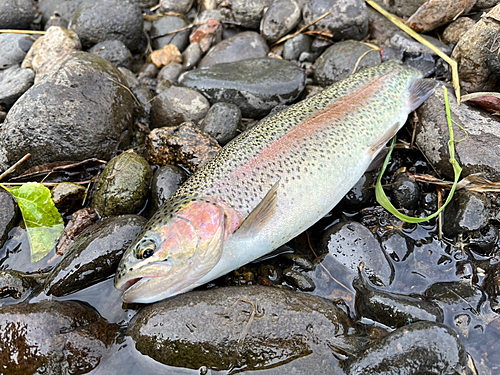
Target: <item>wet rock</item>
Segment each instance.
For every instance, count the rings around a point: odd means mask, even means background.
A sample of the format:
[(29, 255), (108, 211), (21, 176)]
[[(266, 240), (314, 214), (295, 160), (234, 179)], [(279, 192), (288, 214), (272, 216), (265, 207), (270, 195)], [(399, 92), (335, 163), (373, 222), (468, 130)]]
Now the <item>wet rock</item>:
[(89, 51), (89, 52), (101, 57), (119, 67), (124, 67), (130, 69), (133, 57), (129, 49), (125, 45), (122, 41), (118, 40), (108, 40), (95, 44)]
[(380, 239), (382, 247), (388, 256), (395, 262), (402, 262), (406, 261), (409, 256), (413, 253), (415, 245), (413, 240), (411, 238), (404, 235), (401, 230), (396, 229), (390, 230), (384, 233)]
[(415, 68), (421, 71), (424, 77), (428, 77), (435, 73), (437, 68), (436, 63), (434, 58), (431, 54), (423, 53), (425, 54), (417, 53), (410, 53), (405, 55), (404, 64)]
[(356, 290), (355, 305), (356, 315), (358, 319), (365, 318), (381, 323), (392, 328), (398, 328), (419, 321), (429, 321), (442, 323), (444, 319), (444, 314), (441, 308), (435, 302), (427, 301), (420, 297), (410, 296), (383, 291), (370, 286), (363, 276), (361, 271), (360, 276), (353, 281), (353, 286)]
[(277, 41), (282, 37), (288, 34), (299, 23), (301, 16), (301, 9), (295, 0), (274, 0), (265, 13), (260, 25), (260, 32), (265, 39), (271, 44)]
[(155, 173), (151, 184), (153, 212), (154, 212), (174, 193), (187, 178), (187, 176), (183, 169), (175, 165), (165, 165), (158, 169)]
[(93, 0), (89, 1), (83, 1), (77, 9), (69, 24), (69, 28), (75, 31), (78, 35), (84, 47), (89, 48), (95, 44), (107, 40), (120, 40), (132, 51), (138, 48), (140, 42), (143, 29), (143, 17), (140, 9), (136, 4), (123, 0)]
[(402, 228), (405, 223), (390, 213), (381, 206), (376, 205), (378, 206), (368, 207), (361, 210), (361, 216), (360, 223), (374, 231), (376, 228), (382, 234), (389, 230), (393, 228)]
[(195, 172), (199, 166), (214, 156), (220, 149), (220, 147), (215, 139), (203, 132), (193, 123), (186, 122), (177, 127), (168, 127), (155, 129), (151, 132), (146, 140), (146, 151), (147, 159), (150, 163), (158, 165), (177, 164), (181, 164), (191, 172)]
[[(314, 78), (317, 83), (322, 86), (327, 86), (346, 78), (352, 74), (357, 62), (361, 56), (372, 48), (360, 42), (350, 40), (337, 43), (330, 47), (316, 60)], [(366, 66), (374, 66), (381, 63), (380, 53), (374, 50), (361, 59), (357, 69)]]
[(468, 14), (476, 2), (476, 0), (436, 0), (431, 2), (427, 2), (420, 7), (406, 22), (408, 26), (418, 33), (422, 33), (430, 31), (447, 24), (456, 19), (457, 14)]
[(172, 44), (176, 45), (179, 51), (183, 51), (189, 43), (188, 39), (190, 31), (188, 29), (173, 33), (173, 31), (185, 28), (188, 25), (185, 21), (178, 17), (172, 16), (164, 16), (153, 22), (149, 35), (150, 35), (152, 46), (154, 50), (159, 50), (168, 44)]
[(0, 131), (0, 169), (5, 170), (30, 151), (32, 155), (14, 174), (18, 174), (34, 166), (56, 161), (78, 161), (95, 158), (108, 160), (115, 151), (129, 142), (134, 102), (129, 92), (122, 86), (127, 84), (122, 75), (112, 64), (101, 58), (85, 52), (76, 52), (67, 56), (41, 80), (27, 91), (15, 104), (10, 111)]
[[(357, 274), (360, 263), (364, 263), (364, 268), (370, 279), (374, 284), (388, 286), (392, 281), (394, 276), (392, 268), (385, 253), (382, 249), (379, 243), (369, 229), (357, 222), (341, 222), (333, 226), (325, 231), (320, 242), (320, 249), (324, 249), (328, 251), (327, 255), (330, 272), (342, 275), (342, 280), (349, 285)], [(325, 264), (326, 258), (321, 261)]]
[(483, 287), (488, 296), (491, 306), (494, 311), (498, 313), (500, 312), (500, 264), (496, 264), (489, 269), (487, 273), (486, 277), (483, 282)]
[(173, 84), (177, 83), (179, 77), (184, 71), (185, 70), (182, 64), (177, 63), (173, 63), (163, 67), (159, 72), (157, 77), (159, 81), (164, 80), (168, 81)]
[(2, 15), (0, 19), (0, 29), (30, 29), (31, 24), (35, 17), (32, 0), (3, 0), (0, 4), (0, 14)]
[(35, 83), (36, 83), (47, 74), (47, 72), (65, 56), (81, 49), (81, 44), (77, 34), (70, 30), (54, 26), (49, 29), (44, 36), (40, 37), (32, 46), (26, 56), (21, 66), (23, 68), (31, 68), (36, 72)]
[(328, 11), (333, 13), (324, 18), (309, 28), (313, 30), (320, 30), (325, 29), (333, 35), (333, 39), (337, 41), (339, 40), (348, 39), (362, 40), (368, 33), (368, 18), (367, 7), (364, 1), (360, 0), (314, 0), (305, 2), (302, 12), (303, 16), (303, 23), (308, 24), (316, 20)]
[(40, 288), (41, 284), (42, 284), (44, 275), (36, 274), (29, 275), (21, 272), (10, 270), (0, 271), (0, 307), (12, 304), (16, 304), (25, 300), (33, 293)]
[[(411, 53), (416, 54), (420, 53), (429, 54), (436, 56), (436, 53), (429, 48), (418, 42), (405, 33), (398, 31), (390, 38), (389, 45), (394, 48), (403, 50), (407, 53)], [(448, 55), (452, 54), (452, 50), (450, 47), (439, 40), (430, 36), (424, 35), (422, 36), (430, 42), (444, 53)]]
[(151, 53), (148, 58), (146, 62), (151, 62), (158, 68), (168, 65), (172, 63), (182, 63), (183, 59), (181, 54), (176, 45), (172, 44), (165, 45), (161, 50), (156, 50)]
[(304, 292), (314, 291), (315, 285), (311, 278), (304, 274), (290, 268), (288, 268), (283, 271), (283, 276), (287, 283), (293, 287), (298, 289)]
[[(34, 304), (22, 304), (0, 308), (0, 362), (3, 366), (2, 371), (7, 374), (37, 374), (41, 373), (66, 375), (73, 374), (82, 374), (92, 371), (106, 357), (110, 347), (118, 333), (118, 325), (108, 323), (104, 320), (92, 309), (80, 303), (72, 302), (45, 301)], [(16, 361), (12, 358), (18, 358), (23, 360)]]
[(83, 231), (97, 221), (99, 218), (97, 214), (94, 209), (88, 207), (77, 211), (72, 214), (71, 219), (65, 227), (60, 239), (56, 246), (57, 251), (56, 252), (57, 255), (63, 255), (69, 247)]
[(493, 36), (491, 38), (488, 44), (487, 57), (487, 63), (488, 67), (493, 74), (498, 78), (500, 77), (500, 59), (499, 55), (500, 45), (500, 31)]
[(201, 56), (203, 52), (198, 43), (191, 43), (182, 54), (183, 66), (186, 70), (193, 69), (198, 63), (201, 58)]
[(232, 368), (244, 368), (250, 371), (255, 369), (264, 370), (279, 366), (279, 373), (305, 373), (306, 369), (311, 373), (342, 373), (331, 349), (325, 350), (333, 339), (337, 348), (346, 348), (350, 346), (347, 342), (356, 331), (349, 317), (339, 308), (332, 301), (283, 289), (259, 286), (222, 288), (192, 292), (174, 297), (145, 307), (132, 319), (127, 333), (133, 340), (138, 351), (164, 364), (195, 369), (205, 366), (215, 371), (222, 371)]
[(62, 296), (70, 294), (95, 284), (108, 278), (115, 273), (123, 254), (132, 243), (146, 222), (145, 218), (135, 215), (123, 215), (104, 220), (89, 227), (82, 232), (53, 269), (45, 283), (44, 289), (47, 295)]
[(258, 29), (263, 15), (265, 7), (269, 7), (272, 3), (272, 0), (231, 0), (231, 12), (233, 17), (236, 22), (244, 28), (253, 29)]
[(427, 0), (375, 0), (375, 2), (391, 13), (392, 13), (400, 17), (409, 17), (417, 11), (420, 6), (424, 4)]
[(391, 185), (391, 196), (393, 205), (397, 208), (405, 208), (410, 210), (414, 210), (418, 207), (420, 196), (420, 190), (418, 184), (414, 178), (409, 178), (406, 173), (399, 173), (396, 177)]
[(69, 182), (63, 182), (54, 187), (51, 192), (52, 198), (56, 206), (60, 210), (66, 210), (74, 208), (78, 208), (82, 207), (82, 204), (85, 197), (86, 189), (84, 186), (77, 184)]
[(184, 73), (179, 80), (181, 85), (197, 90), (207, 97), (211, 104), (218, 102), (225, 102), (237, 105), (241, 109), (243, 117), (257, 118), (265, 116), (273, 108), (280, 104), (287, 104), (293, 102), (300, 94), (305, 86), (305, 73), (295, 65), (288, 61), (266, 58), (244, 60), (232, 63), (218, 64), (206, 69), (199, 69)]
[(2, 248), (7, 238), (10, 231), (17, 223), (20, 217), (19, 214), (19, 208), (17, 203), (11, 194), (2, 188), (0, 190), (0, 248)]
[(23, 60), (29, 50), (36, 39), (33, 36), (25, 34), (4, 33), (0, 33), (0, 49), (2, 52), (0, 55), (0, 69), (5, 69), (10, 67), (19, 65)]
[(459, 70), (460, 84), (461, 88), (467, 92), (484, 91), (495, 91), (495, 87), (497, 80), (495, 75), (490, 71), (487, 61), (487, 56), (488, 44), (493, 36), (500, 31), (500, 24), (496, 21), (500, 19), (500, 3), (483, 17), (461, 37), (454, 49), (451, 57), (457, 61)]
[(438, 207), (438, 198), (436, 193), (432, 192), (431, 193), (427, 193), (423, 194), (421, 201), (421, 207), (428, 211), (433, 212), (437, 211)]
[(237, 105), (226, 103), (219, 102), (221, 103), (215, 103), (208, 111), (200, 127), (205, 132), (215, 138), (219, 144), (223, 146), (226, 144), (238, 134), (238, 129), (241, 119), (241, 112)]
[(84, 0), (67, 0), (63, 1), (59, 0), (40, 0), (38, 4), (39, 8), (42, 13), (42, 24), (46, 24), (52, 16), (56, 13), (64, 20), (69, 23), (78, 7)]
[(222, 41), (210, 49), (200, 62), (198, 66), (199, 68), (206, 67), (210, 67), (216, 64), (223, 63), (228, 63), (248, 59), (263, 57), (267, 56), (269, 49), (263, 37), (258, 33), (251, 31), (243, 32)]
[[(467, 139), (455, 144), (455, 157), (463, 169), (462, 177), (477, 173), (484, 173), (484, 177), (497, 182), (500, 178), (500, 151), (496, 145), (500, 142), (499, 136), (500, 132), (500, 124), (496, 118), (465, 103), (458, 105), (452, 89), (448, 87), (449, 100), (452, 119), (466, 130), (468, 134)], [(440, 84), (436, 89), (434, 93), (417, 111), (420, 124), (417, 128), (415, 141), (433, 167), (440, 175), (452, 180), (454, 175), (452, 166), (449, 162), (450, 157), (448, 148), (449, 134), (446, 117), (444, 109), (445, 105), (442, 85)], [(466, 134), (460, 129), (454, 129), (455, 141), (464, 138)]]
[(470, 232), (468, 234), (469, 249), (479, 254), (484, 255), (492, 255), (494, 250), (499, 243), (500, 237), (500, 231), (496, 226), (492, 225), (487, 225), (481, 229)]
[(193, 3), (193, 0), (162, 0), (160, 3), (160, 9), (162, 13), (173, 12), (183, 14), (187, 14)]
[(0, 70), (0, 106), (5, 109), (9, 109), (33, 84), (35, 75), (32, 69), (23, 69), (17, 66), (13, 66), (5, 70)]
[(203, 118), (209, 109), (210, 105), (207, 99), (199, 93), (189, 88), (173, 86), (159, 94), (152, 103), (151, 114), (151, 121), (150, 125), (152, 128), (169, 127), (177, 126), (187, 121), (197, 122)]
[(137, 213), (144, 205), (153, 173), (151, 168), (144, 158), (132, 152), (125, 152), (111, 160), (107, 165), (100, 176), (95, 188), (95, 192), (90, 206), (98, 212), (101, 217), (106, 217), (116, 215)]
[(463, 344), (455, 331), (443, 324), (428, 322), (417, 322), (396, 330), (376, 342), (350, 360), (346, 361), (345, 366), (347, 375), (364, 374), (383, 374), (390, 375), (426, 373), (453, 374), (457, 371), (464, 371), (467, 359), (467, 355)]
[(443, 231), (448, 237), (454, 237), (461, 233), (466, 233), (470, 231), (483, 229), (488, 224), (489, 220), (489, 213), (490, 203), (483, 195), (465, 190), (461, 190), (456, 192), (450, 203), (445, 209)]
[(372, 173), (366, 172), (360, 179), (343, 198), (340, 203), (342, 206), (351, 211), (354, 211), (366, 205), (374, 196), (374, 191), (373, 186), (375, 182)]
[(288, 40), (284, 43), (283, 58), (287, 60), (298, 60), (300, 55), (304, 52), (310, 52), (311, 48), (311, 37), (303, 34), (299, 34), (294, 37)]
[(442, 34), (442, 39), (444, 43), (451, 44), (457, 44), (461, 37), (471, 28), (475, 25), (476, 21), (475, 21), (468, 17), (460, 17), (455, 21), (451, 22), (444, 30)]

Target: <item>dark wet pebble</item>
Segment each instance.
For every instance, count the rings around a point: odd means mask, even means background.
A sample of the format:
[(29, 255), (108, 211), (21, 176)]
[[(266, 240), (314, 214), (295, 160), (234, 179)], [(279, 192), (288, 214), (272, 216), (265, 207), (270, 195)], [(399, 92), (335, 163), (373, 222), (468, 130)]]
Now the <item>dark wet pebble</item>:
[[(421, 53), (435, 55), (436, 57), (436, 53), (429, 48), (418, 42), (405, 33), (398, 30), (391, 38), (389, 44), (394, 48), (403, 50), (408, 53)], [(451, 55), (452, 50), (449, 46), (437, 39), (426, 35), (422, 36), (444, 53), (447, 55)]]
[(400, 230), (394, 229), (396, 230), (390, 230), (386, 232), (381, 236), (380, 241), (382, 247), (391, 259), (395, 262), (403, 262), (413, 253), (415, 245), (414, 240), (407, 236)]
[(96, 210), (101, 217), (106, 217), (125, 214), (134, 214), (139, 212), (145, 203), (153, 173), (151, 168), (145, 159), (141, 156), (137, 154), (129, 152), (125, 152), (111, 160), (102, 172), (96, 185), (94, 195), (91, 202), (91, 207)]
[(241, 110), (243, 117), (258, 118), (263, 117), (279, 104), (287, 104), (293, 102), (300, 94), (305, 86), (305, 73), (295, 65), (287, 61), (267, 58), (241, 60), (233, 63), (218, 64), (206, 69), (199, 69), (184, 73), (180, 78), (180, 84), (198, 91), (205, 95), (212, 104), (219, 102), (227, 102), (237, 105)]
[(438, 200), (437, 193), (433, 192), (429, 192), (422, 195), (421, 202), (421, 207), (428, 211), (434, 212), (437, 211), (438, 207)]
[(43, 282), (44, 275), (38, 274), (28, 274), (21, 272), (10, 270), (0, 271), (0, 307), (12, 304), (16, 304), (22, 302), (39, 289)]
[(469, 282), (457, 281), (450, 282), (437, 282), (431, 285), (425, 290), (424, 294), (427, 298), (431, 298), (444, 305), (460, 305), (472, 307), (477, 310), (484, 300), (484, 294), (480, 287)]
[(497, 247), (500, 243), (500, 232), (499, 228), (495, 225), (490, 224), (482, 228), (483, 229), (473, 231), (468, 233), (468, 248), (475, 252), (475, 253), (488, 256), (493, 254)]
[(27, 53), (36, 39), (34, 36), (25, 34), (7, 33), (0, 33), (0, 49), (2, 52), (0, 55), (0, 69), (4, 69), (21, 64)]
[(392, 328), (397, 328), (419, 321), (429, 321), (442, 323), (444, 319), (444, 314), (441, 308), (435, 302), (429, 301), (419, 297), (387, 292), (373, 287), (363, 277), (362, 272), (360, 277), (356, 278), (353, 282), (353, 286), (356, 290), (355, 303), (355, 308), (357, 319), (366, 318), (381, 323)]
[(0, 70), (0, 106), (5, 109), (10, 109), (13, 104), (33, 85), (35, 74), (32, 69), (23, 69), (18, 66), (13, 66), (5, 70)]
[(228, 103), (219, 102), (214, 104), (208, 111), (200, 127), (204, 131), (216, 139), (220, 145), (224, 146), (238, 134), (238, 129), (241, 119), (241, 112), (238, 106)]
[(199, 165), (212, 158), (221, 149), (216, 140), (209, 135), (201, 131), (198, 126), (190, 122), (186, 122), (177, 127), (166, 127), (153, 130), (146, 139), (146, 150), (147, 160), (152, 164), (159, 165), (180, 164), (192, 172), (195, 172)]
[(130, 69), (131, 64), (133, 56), (130, 51), (122, 41), (118, 40), (107, 40), (94, 45), (89, 51), (89, 52), (99, 56), (112, 63), (118, 67), (124, 67)]
[(311, 48), (312, 38), (309, 36), (301, 33), (288, 40), (284, 43), (283, 50), (283, 58), (287, 60), (298, 60), (300, 55), (305, 52), (310, 52)]
[(187, 175), (182, 168), (175, 165), (165, 165), (158, 169), (154, 174), (151, 185), (152, 199), (152, 211), (154, 212), (174, 193), (187, 178)]
[(368, 34), (368, 19), (367, 6), (363, 0), (313, 0), (305, 2), (302, 11), (304, 24), (308, 24), (316, 20), (330, 10), (332, 13), (309, 28), (313, 30), (321, 30), (325, 29), (333, 35), (334, 40), (341, 40), (348, 39), (361, 40)]
[(262, 18), (260, 26), (260, 33), (270, 44), (274, 43), (294, 29), (294, 28), (299, 22), (301, 18), (301, 9), (295, 0), (275, 0), (269, 7)]
[(264, 12), (264, 9), (272, 4), (273, 0), (254, 0), (250, 1), (244, 0), (232, 0), (230, 4), (231, 13), (235, 21), (244, 28), (253, 29), (258, 29)]
[(248, 59), (268, 56), (269, 48), (266, 42), (262, 36), (256, 32), (250, 31), (239, 33), (229, 38), (224, 40), (211, 48), (199, 63), (198, 68), (207, 67), (222, 63), (228, 63)]
[(193, 0), (161, 0), (160, 5), (160, 9), (162, 13), (173, 12), (183, 14), (189, 13), (188, 12), (193, 4)]
[(186, 70), (193, 69), (198, 63), (203, 53), (198, 43), (190, 43), (187, 48), (186, 48), (182, 54), (183, 64), (184, 69)]
[[(500, 142), (500, 123), (495, 117), (466, 103), (462, 103), (458, 106), (452, 88), (448, 86), (448, 93), (451, 115), (454, 121), (462, 126), (468, 133), (468, 137), (463, 141), (454, 144), (456, 158), (463, 169), (462, 177), (477, 173), (484, 173), (484, 177), (492, 181), (500, 181), (500, 153), (497, 146)], [(439, 84), (434, 93), (417, 111), (420, 124), (417, 128), (415, 141), (435, 170), (442, 176), (453, 181), (454, 177), (453, 168), (449, 161), (450, 157), (448, 149), (449, 133), (446, 117), (443, 85)], [(463, 138), (467, 135), (459, 128), (455, 128), (454, 133), (455, 141)]]
[[(163, 364), (198, 369), (203, 365), (215, 371), (222, 371), (232, 368), (238, 368), (266, 370), (278, 366), (278, 373), (312, 373), (341, 373), (329, 343), (334, 341), (336, 348), (353, 349), (349, 341), (350, 336), (356, 334), (357, 330), (349, 317), (330, 300), (273, 287), (252, 286), (248, 287), (229, 287), (193, 292), (177, 296), (145, 307), (132, 319), (127, 333), (133, 340), (138, 351)], [(303, 340), (304, 335), (310, 339)], [(304, 353), (309, 354), (301, 359)]]
[[(308, 259), (304, 257), (294, 253), (286, 253), (279, 256), (283, 257), (282, 258), (290, 260), (293, 262), (293, 267), (291, 268), (296, 269), (302, 271), (312, 271), (315, 267), (315, 265)], [(292, 251), (294, 250), (290, 248), (291, 252)]]
[(395, 375), (425, 373), (448, 374), (454, 374), (458, 371), (463, 373), (468, 358), (463, 344), (455, 331), (443, 324), (423, 321), (411, 324), (396, 330), (371, 345), (366, 349), (356, 355), (353, 359), (346, 362), (345, 370), (348, 375), (374, 374)]
[(374, 191), (373, 186), (375, 182), (373, 175), (369, 172), (366, 172), (360, 179), (343, 198), (339, 204), (343, 207), (350, 211), (355, 211), (364, 206), (374, 197)]
[(283, 272), (283, 276), (287, 283), (291, 286), (301, 291), (305, 292), (309, 292), (314, 291), (315, 285), (312, 279), (306, 275), (291, 268), (286, 268)]
[(483, 282), (483, 287), (488, 296), (490, 303), (491, 307), (495, 312), (500, 313), (500, 263), (493, 266), (488, 270), (487, 275)]
[(374, 206), (365, 208), (360, 211), (361, 214), (360, 223), (369, 228), (373, 230), (376, 228), (383, 234), (389, 229), (389, 230), (395, 227), (403, 228), (404, 224), (400, 219), (390, 213), (381, 206)]
[(390, 195), (392, 199), (391, 201), (393, 205), (397, 208), (405, 208), (410, 210), (414, 210), (418, 207), (420, 196), (420, 190), (418, 184), (414, 178), (409, 178), (407, 174), (403, 172), (397, 175), (391, 185), (391, 193)]
[(375, 284), (388, 286), (394, 277), (392, 268), (384, 251), (377, 240), (369, 229), (357, 222), (352, 221), (350, 222), (341, 222), (331, 227), (324, 232), (320, 241), (320, 253), (328, 252), (329, 262), (333, 268), (329, 269), (331, 273), (338, 273), (342, 275), (342, 279), (349, 285), (358, 273), (358, 267), (362, 262), (371, 282)]
[(20, 213), (18, 205), (12, 195), (2, 188), (0, 188), (0, 248), (2, 248), (7, 238), (10, 231), (17, 223), (20, 217), (19, 214)]
[(437, 68), (436, 63), (434, 57), (430, 54), (423, 53), (425, 54), (417, 53), (419, 54), (407, 54), (410, 56), (405, 56), (404, 63), (409, 66), (413, 67), (421, 71), (424, 77), (428, 77), (435, 73)]
[(132, 51), (138, 48), (140, 42), (143, 29), (143, 17), (140, 9), (136, 4), (123, 0), (92, 0), (88, 1), (83, 1), (77, 9), (69, 25), (69, 29), (74, 30), (78, 35), (82, 44), (86, 49), (98, 43), (107, 40), (120, 40)]
[(4, 0), (0, 2), (0, 29), (30, 29), (31, 23), (33, 22), (35, 15), (33, 7), (33, 0)]
[(104, 220), (93, 225), (84, 230), (53, 269), (45, 283), (44, 290), (47, 295), (64, 296), (86, 288), (110, 277), (114, 274), (123, 254), (128, 248), (146, 223), (146, 219), (136, 215), (123, 215)]
[(192, 89), (185, 87), (172, 86), (163, 91), (152, 101), (150, 128), (173, 127), (178, 126), (184, 122), (188, 121), (197, 122), (204, 118), (210, 107), (208, 100), (204, 96)]
[(58, 209), (63, 211), (73, 209), (73, 211), (82, 207), (83, 201), (85, 197), (86, 192), (86, 188), (82, 185), (77, 184), (69, 182), (62, 182), (53, 188), (51, 192), (52, 198), (55, 204)]
[[(0, 363), (2, 363), (2, 371), (6, 374), (59, 374), (63, 375), (88, 373), (98, 366), (100, 362), (106, 358), (109, 349), (118, 333), (118, 325), (108, 323), (103, 319), (92, 309), (80, 303), (72, 302), (43, 301), (38, 303), (13, 305), (0, 308)], [(20, 361), (12, 360), (19, 357)]]
[(448, 236), (452, 238), (461, 233), (463, 234), (470, 231), (479, 230), (485, 227), (488, 225), (489, 219), (489, 212), (490, 204), (487, 198), (481, 194), (465, 190), (456, 191), (451, 203), (445, 208), (444, 217), (443, 232)]
[(173, 31), (185, 28), (187, 24), (182, 18), (173, 16), (165, 16), (153, 21), (151, 29), (149, 33), (153, 49), (158, 50), (169, 44), (174, 44), (181, 52), (185, 49), (189, 42), (189, 36), (190, 32), (189, 29), (174, 33), (170, 33)]
[(157, 76), (158, 81), (164, 80), (168, 81), (173, 84), (176, 84), (180, 75), (185, 71), (185, 69), (183, 65), (178, 63), (172, 63), (163, 67), (159, 72)]
[(75, 52), (67, 56), (43, 78), (20, 98), (10, 110), (0, 132), (0, 169), (4, 170), (19, 160), (29, 151), (33, 155), (14, 172), (18, 174), (34, 166), (57, 161), (79, 161), (91, 158), (109, 160), (119, 147), (127, 145), (130, 139), (134, 101), (129, 92), (123, 86), (127, 84), (121, 73), (109, 62), (97, 56), (84, 52)]
[[(336, 82), (346, 78), (352, 74), (357, 62), (361, 56), (372, 48), (360, 42), (349, 40), (347, 41), (339, 42), (330, 47), (316, 60), (314, 77), (316, 82), (322, 86), (328, 86)], [(361, 59), (358, 66), (358, 69), (365, 66), (374, 66), (381, 63), (380, 53), (374, 50)]]

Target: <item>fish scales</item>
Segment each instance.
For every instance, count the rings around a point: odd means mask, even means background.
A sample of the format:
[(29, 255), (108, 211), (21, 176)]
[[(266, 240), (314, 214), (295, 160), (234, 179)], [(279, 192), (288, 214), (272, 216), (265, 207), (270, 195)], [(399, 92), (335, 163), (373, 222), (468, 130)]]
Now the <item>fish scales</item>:
[[(262, 120), (253, 128), (237, 137), (188, 179), (156, 213), (131, 247), (137, 246), (176, 217), (186, 218), (186, 214), (178, 214), (189, 205), (202, 200), (205, 204), (223, 208), (225, 214), (208, 226), (213, 232), (219, 220), (227, 233), (217, 255), (218, 261), (198, 278), (193, 276), (189, 286), (175, 287), (169, 292), (158, 291), (157, 298), (163, 298), (188, 290), (211, 280), (272, 251), (308, 228), (332, 209), (361, 177), (380, 148), (379, 141), (389, 139), (406, 120), (407, 114), (433, 92), (433, 84), (415, 88), (414, 84), (422, 77), (419, 72), (395, 62), (388, 62), (376, 67), (367, 68), (307, 99)], [(270, 190), (274, 195), (272, 215), (261, 214), (265, 222), (255, 226), (258, 230), (243, 231), (238, 228), (245, 226), (245, 219), (252, 218), (252, 213), (260, 209), (261, 202), (268, 200)], [(127, 264), (126, 253), (118, 272), (115, 284), (119, 287), (125, 286), (124, 275), (141, 269), (131, 258)], [(183, 253), (188, 262), (194, 262), (192, 252)], [(189, 221), (196, 220), (191, 212), (200, 212), (197, 208), (189, 210)], [(138, 280), (132, 275), (128, 275), (128, 280)], [(151, 280), (141, 278), (142, 285)], [(198, 223), (199, 229), (207, 224)]]

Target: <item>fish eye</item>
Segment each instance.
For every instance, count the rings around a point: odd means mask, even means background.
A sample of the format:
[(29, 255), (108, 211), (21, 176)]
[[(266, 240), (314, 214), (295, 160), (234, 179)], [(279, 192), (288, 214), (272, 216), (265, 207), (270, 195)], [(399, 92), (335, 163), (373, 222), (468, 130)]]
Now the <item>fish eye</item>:
[(156, 249), (156, 245), (155, 242), (149, 239), (147, 239), (139, 242), (136, 246), (135, 250), (135, 254), (137, 259), (145, 259), (151, 257), (154, 253)]

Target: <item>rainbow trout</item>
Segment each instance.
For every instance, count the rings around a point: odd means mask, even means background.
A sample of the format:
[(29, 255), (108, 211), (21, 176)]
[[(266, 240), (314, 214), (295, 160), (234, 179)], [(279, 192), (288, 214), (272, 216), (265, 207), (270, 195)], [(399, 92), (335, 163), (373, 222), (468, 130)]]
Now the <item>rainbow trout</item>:
[(368, 68), (280, 112), (263, 119), (253, 128), (237, 137), (188, 179), (158, 210), (123, 256), (115, 276), (115, 287), (123, 291), (123, 302), (149, 303), (185, 292), (227, 273), (276, 249), (308, 228), (328, 213), (357, 182), (380, 150), (405, 123), (409, 112), (415, 109), (433, 93), (437, 82), (422, 79), (418, 70), (390, 61), (377, 66)]

